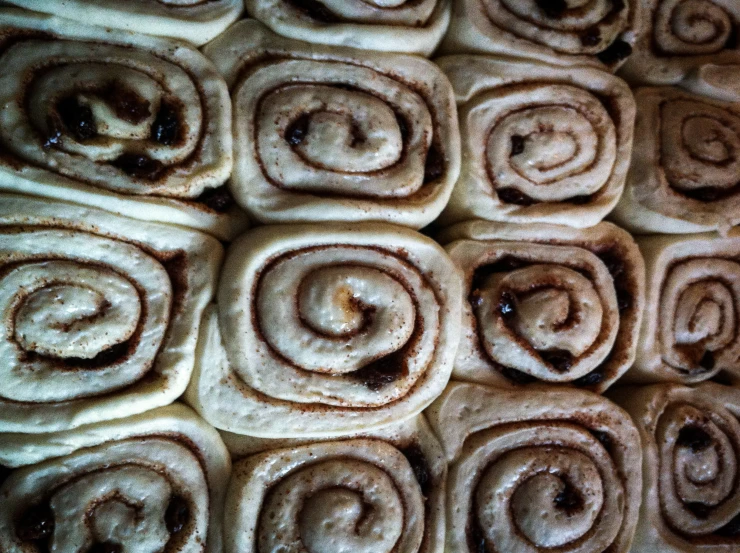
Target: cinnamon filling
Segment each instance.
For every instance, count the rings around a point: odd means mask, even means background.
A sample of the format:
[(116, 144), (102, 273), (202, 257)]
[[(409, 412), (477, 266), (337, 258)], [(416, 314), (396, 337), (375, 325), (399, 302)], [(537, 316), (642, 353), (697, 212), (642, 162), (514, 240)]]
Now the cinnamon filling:
[(573, 356), (570, 352), (563, 350), (553, 350), (551, 351), (542, 351), (538, 352), (541, 358), (558, 372), (564, 373), (571, 369), (574, 360)]
[(583, 508), (584, 504), (583, 498), (579, 492), (570, 483), (565, 481), (563, 490), (554, 497), (553, 502), (555, 507), (565, 512), (569, 516), (575, 514)]
[(87, 553), (121, 553), (123, 550), (121, 545), (111, 542), (106, 541), (94, 544), (88, 551)]
[(424, 182), (426, 184), (437, 180), (444, 175), (445, 167), (445, 160), (436, 147), (433, 144), (428, 151), (425, 165)]
[(368, 388), (373, 391), (377, 391), (408, 374), (406, 355), (406, 348), (397, 351), (372, 362), (358, 370), (352, 373), (352, 376), (360, 381)]
[(136, 124), (140, 123), (150, 115), (150, 103), (135, 92), (120, 84), (112, 83), (101, 95), (103, 98), (111, 107), (118, 118), (132, 124)]
[(470, 553), (488, 553), (484, 534), (481, 528), (478, 520), (475, 516), (471, 514), (470, 521), (467, 528), (467, 536), (468, 546)]
[(423, 495), (427, 497), (431, 490), (432, 480), (431, 472), (423, 452), (418, 444), (414, 444), (399, 451), (406, 457), (414, 473), (416, 479), (420, 486)]
[(303, 114), (291, 123), (286, 129), (284, 137), (287, 142), (292, 146), (298, 146), (303, 142), (308, 133), (309, 121), (309, 114)]
[(169, 504), (165, 513), (165, 522), (167, 530), (171, 534), (177, 534), (183, 529), (188, 522), (190, 517), (190, 511), (189, 506), (186, 500), (179, 496), (172, 496), (170, 500)]
[(601, 371), (601, 366), (593, 371), (573, 381), (573, 385), (580, 387), (585, 387), (594, 386), (604, 381), (605, 375)]
[(19, 539), (26, 542), (44, 540), (50, 537), (54, 531), (55, 523), (53, 513), (48, 504), (40, 504), (32, 507), (25, 511), (16, 524), (16, 533)]
[(704, 430), (697, 426), (690, 425), (688, 426), (684, 426), (679, 432), (677, 443), (680, 446), (690, 448), (695, 453), (705, 450), (713, 443), (711, 436)]
[(111, 163), (112, 165), (120, 169), (129, 175), (133, 177), (151, 181), (157, 180), (164, 172), (166, 168), (160, 161), (152, 159), (147, 156), (139, 154), (123, 154)]
[(595, 430), (588, 430), (602, 445), (609, 453), (613, 445), (610, 435), (606, 432)]
[[(74, 97), (67, 97), (62, 99), (57, 103), (56, 110), (61, 121), (68, 131), (77, 141), (82, 142), (93, 138), (97, 136), (97, 127), (90, 107), (83, 105)], [(56, 129), (52, 131), (58, 141), (59, 131)], [(51, 137), (46, 141), (52, 141)]]
[(322, 3), (317, 0), (287, 0), (288, 3), (301, 12), (312, 19), (324, 23), (336, 23), (341, 21), (341, 19)]
[(161, 105), (151, 129), (151, 139), (163, 145), (169, 146), (177, 142), (180, 138), (180, 122), (177, 111), (173, 106), (164, 102)]
[(705, 187), (693, 189), (678, 190), (679, 193), (691, 199), (707, 203), (718, 201), (734, 195), (740, 190), (740, 183), (739, 183), (729, 188)]
[(608, 65), (617, 63), (629, 57), (632, 53), (632, 46), (628, 43), (620, 39), (617, 39), (608, 47), (597, 55), (599, 60)]
[(600, 29), (595, 26), (589, 28), (580, 35), (580, 39), (583, 46), (587, 47), (591, 47), (595, 46), (599, 44), (601, 40), (601, 36)]
[(229, 187), (225, 185), (219, 187), (206, 189), (195, 201), (202, 203), (210, 209), (219, 213), (223, 213), (227, 211), (236, 204), (228, 188)]
[(557, 19), (561, 18), (564, 15), (568, 8), (567, 0), (536, 0), (536, 3), (539, 9), (545, 13), (548, 18)]
[(604, 264), (612, 277), (617, 299), (618, 308), (620, 313), (630, 308), (633, 304), (633, 297), (628, 288), (629, 281), (626, 266), (623, 258), (617, 252), (612, 249), (597, 253), (597, 255)]

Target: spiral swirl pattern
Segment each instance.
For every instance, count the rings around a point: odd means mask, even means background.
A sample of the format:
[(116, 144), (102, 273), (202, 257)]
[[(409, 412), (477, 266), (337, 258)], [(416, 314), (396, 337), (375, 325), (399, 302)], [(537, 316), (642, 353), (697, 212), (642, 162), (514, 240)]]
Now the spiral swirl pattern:
[(740, 170), (740, 112), (735, 104), (692, 94), (673, 88), (646, 88), (637, 91), (636, 97), (639, 107), (635, 134), (637, 139), (625, 193), (616, 211), (616, 218), (634, 230), (682, 233), (717, 229), (725, 230), (740, 221), (736, 214), (740, 201), (738, 192), (737, 175)]
[[(4, 362), (0, 373), (5, 384), (0, 395), (0, 429), (5, 431), (27, 429), (34, 432), (59, 429), (136, 412), (173, 401), (182, 390), (191, 370), (195, 333), (189, 326), (193, 317), (196, 322), (209, 293), (207, 285), (219, 260), (219, 246), (200, 236), (151, 224), (147, 225), (100, 212), (11, 196), (2, 196), (0, 212), (0, 314), (5, 322), (0, 347)], [(194, 262), (204, 263), (199, 270), (190, 265)], [(216, 248), (208, 254), (203, 248)], [(128, 403), (117, 407), (117, 401)]]
[(40, 2), (36, 0), (11, 0), (7, 3), (34, 10), (109, 28), (124, 29), (154, 35), (181, 39), (200, 45), (210, 41), (222, 32), (238, 18), (243, 9), (242, 0), (129, 0), (124, 3), (108, 0), (67, 0), (62, 4), (55, 2)]
[(321, 44), (339, 45), (378, 51), (407, 52), (429, 56), (435, 49), (448, 26), (451, 0), (246, 0), (248, 14), (267, 25), (272, 31), (284, 36)]
[(311, 443), (305, 440), (260, 441), (249, 438), (232, 437), (231, 443), (242, 449), (251, 447), (262, 451), (237, 462), (226, 506), (227, 524), (236, 530), (226, 544), (226, 552), (253, 550), (261, 552), (299, 548), (310, 553), (345, 551), (350, 549), (364, 552), (395, 551), (409, 553), (438, 553), (442, 551), (441, 487), (445, 476), (441, 450), (426, 422), (420, 418), (373, 433), (334, 442)]
[[(119, 423), (88, 427), (81, 432), (56, 436), (56, 444), (49, 446), (44, 435), (35, 441), (26, 439), (22, 445), (30, 452), (39, 451), (48, 459), (13, 471), (0, 489), (8, 504), (0, 516), (0, 548), (9, 552), (34, 550), (65, 551), (135, 551), (143, 553), (200, 551), (221, 552), (220, 519), (224, 488), (229, 466), (227, 453), (216, 432), (200, 421), (186, 408), (178, 406), (155, 411), (142, 417), (124, 420), (130, 425), (127, 429)], [(10, 440), (18, 447), (25, 437), (11, 436)], [(72, 447), (73, 452), (60, 457), (61, 450)]]
[(441, 237), (452, 260), (464, 273), (463, 337), (457, 354), (454, 376), (459, 379), (501, 386), (521, 385), (540, 381), (581, 386), (601, 392), (626, 371), (634, 358), (644, 296), (643, 265), (636, 245), (628, 234), (605, 222), (586, 231), (541, 225), (525, 229), (510, 225), (482, 223), (463, 223), (448, 230)]
[(585, 68), (567, 72), (550, 66), (467, 56), (453, 56), (440, 59), (440, 65), (452, 82), (459, 106), (464, 161), (460, 178), (444, 214), (445, 220), (460, 220), (474, 218), (515, 222), (552, 222), (578, 226), (594, 226), (616, 203), (623, 186), (632, 139), (632, 120), (635, 108), (630, 92), (622, 81), (609, 75)]
[(666, 380), (688, 383), (709, 379), (722, 370), (737, 374), (740, 369), (738, 354), (740, 350), (740, 330), (737, 315), (740, 304), (740, 265), (737, 261), (737, 253), (740, 249), (740, 239), (734, 234), (727, 238), (717, 238), (711, 235), (694, 235), (683, 238), (647, 239), (637, 240), (645, 256), (650, 279), (647, 292), (647, 311), (639, 343), (636, 369), (645, 378), (652, 380)]
[(640, 521), (634, 550), (638, 553), (652, 551), (689, 552), (700, 548), (707, 551), (727, 551), (737, 547), (740, 531), (739, 491), (737, 486), (740, 427), (738, 420), (738, 392), (734, 389), (712, 383), (706, 383), (692, 389), (677, 385), (666, 384), (647, 387), (636, 391), (629, 397), (624, 392), (616, 396), (638, 423), (644, 447), (644, 503), (645, 520)]
[(222, 188), (233, 167), (230, 101), (226, 84), (212, 65), (198, 51), (179, 42), (79, 24), (64, 19), (8, 8), (2, 12), (0, 58), (4, 70), (0, 76), (0, 142), (3, 189), (90, 205), (142, 219), (199, 227), (216, 234), (228, 235), (239, 222), (230, 209), (234, 202)]
[(275, 36), (255, 21), (240, 23), (206, 49), (206, 53), (218, 64), (233, 89), (235, 116), (236, 166), (232, 187), (236, 200), (261, 221), (387, 220), (421, 228), (441, 211), (459, 171), (457, 122), (450, 87), (434, 65), (418, 58), (363, 53), (324, 47), (319, 48)]
[(514, 393), (466, 384), (453, 384), (431, 408), (431, 422), (440, 434), (450, 465), (447, 487), (448, 526), (446, 552), (531, 552), (552, 550), (585, 552), (628, 551), (633, 536), (639, 502), (640, 476), (627, 475), (631, 462), (638, 462), (640, 456), (639, 437), (627, 416), (616, 406), (597, 396), (581, 392), (540, 391), (532, 394), (532, 402), (523, 403)]
[(740, 59), (737, 52), (740, 47), (736, 34), (740, 26), (740, 7), (735, 2), (704, 0), (650, 0), (645, 2), (647, 10), (644, 21), (646, 29), (636, 45), (635, 53), (627, 62), (624, 68), (625, 77), (632, 81), (643, 84), (676, 84), (703, 66), (721, 68), (727, 64), (733, 66), (736, 72)]
[(237, 382), (232, 401), (228, 385), (214, 398), (207, 365), (200, 367), (203, 384), (194, 384), (193, 401), (206, 419), (221, 428), (263, 436), (304, 434), (321, 436), (378, 424), (419, 411), (442, 389), (449, 375), (457, 337), (455, 329), (459, 312), (459, 278), (444, 252), (421, 235), (395, 227), (368, 224), (355, 227), (337, 226), (324, 229), (314, 226), (272, 227), (250, 233), (234, 244), (224, 269), (223, 285), (218, 294), (220, 331), (224, 346), (227, 367), (221, 368)]
[(454, 4), (450, 28), (441, 46), (443, 53), (480, 53), (509, 55), (514, 51), (529, 58), (551, 60), (559, 64), (575, 65), (580, 64), (596, 65), (614, 70), (629, 57), (636, 39), (643, 8), (641, 1), (627, 0), (600, 0), (569, 2), (561, 2), (534, 0), (464, 0)]

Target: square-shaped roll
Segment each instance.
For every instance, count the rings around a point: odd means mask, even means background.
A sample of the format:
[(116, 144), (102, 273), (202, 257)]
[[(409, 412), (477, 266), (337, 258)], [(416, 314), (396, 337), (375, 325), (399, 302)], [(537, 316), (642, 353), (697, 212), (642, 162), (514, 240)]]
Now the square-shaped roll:
[(575, 386), (601, 393), (624, 374), (634, 361), (645, 301), (645, 283), (644, 264), (637, 245), (628, 233), (608, 222), (586, 229), (549, 225), (521, 226), (478, 221), (456, 225), (439, 234), (452, 260), (463, 273), (463, 305), (462, 334), (453, 374), (456, 379), (498, 386), (519, 388), (542, 384)]
[(66, 431), (47, 434), (0, 434), (0, 465), (11, 470), (0, 482), (3, 507), (0, 511), (0, 550), (9, 553), (32, 551), (77, 551), (113, 553), (124, 551), (185, 553), (189, 552), (222, 553), (223, 506), (231, 465), (228, 453), (218, 433), (188, 408), (178, 403), (123, 419), (97, 423)]
[(273, 551), (297, 543), (309, 551), (360, 551), (411, 553), (443, 553), (445, 527), (444, 490), (447, 466), (441, 447), (424, 417), (421, 415), (381, 430), (344, 436), (338, 440), (285, 439), (269, 440), (224, 433), (224, 439), (235, 460), (235, 468), (227, 496), (225, 525), (230, 531), (225, 541), (225, 553), (238, 553), (242, 551)]
[(441, 219), (447, 223), (469, 220), (474, 218), (513, 223), (552, 223), (588, 228), (598, 223), (614, 208), (623, 190), (632, 148), (635, 107), (632, 93), (624, 81), (608, 73), (587, 67), (561, 67), (540, 62), (477, 56), (451, 56), (439, 59), (438, 63), (452, 83), (458, 105), (462, 143), (462, 166), (460, 176)]
[(435, 64), (419, 57), (313, 44), (277, 36), (255, 20), (241, 21), (204, 49), (225, 77), (231, 91), (234, 112), (235, 168), (230, 187), (237, 202), (262, 223), (336, 221), (382, 221), (421, 229), (436, 218), (447, 202), (460, 170), (460, 142), (454, 98), (448, 80)]
[(453, 383), (426, 413), (440, 440), (449, 464), (446, 492), (447, 526), (446, 553), (461, 553), (531, 551), (551, 551), (587, 553), (628, 553), (634, 536), (641, 499), (642, 477), (640, 470), (641, 446), (638, 432), (628, 415), (617, 405), (600, 396), (584, 391), (547, 389), (529, 390), (526, 394), (471, 384)]
[(130, 415), (171, 403), (183, 393), (193, 370), (197, 337), (202, 313), (213, 296), (217, 272), (222, 258), (222, 246), (213, 237), (173, 226), (137, 221), (95, 209), (13, 195), (0, 195), (0, 308), (4, 331), (0, 341), (0, 381), (0, 432), (51, 432)]
[(237, 433), (268, 438), (337, 436), (385, 426), (416, 415), (441, 393), (448, 381), (458, 344), (461, 298), (459, 273), (443, 249), (429, 238), (402, 227), (375, 223), (353, 224), (326, 224), (318, 225), (289, 225), (262, 227), (246, 233), (229, 248), (218, 293), (218, 303), (204, 317), (195, 374), (185, 398), (215, 427)]

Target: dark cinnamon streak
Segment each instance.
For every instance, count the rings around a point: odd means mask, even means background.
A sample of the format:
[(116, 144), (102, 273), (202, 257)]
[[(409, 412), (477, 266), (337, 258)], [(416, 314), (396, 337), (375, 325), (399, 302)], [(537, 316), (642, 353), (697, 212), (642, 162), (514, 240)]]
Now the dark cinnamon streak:
[(30, 542), (45, 540), (49, 538), (53, 534), (55, 525), (54, 517), (50, 507), (47, 503), (32, 506), (24, 512), (16, 523), (16, 534), (21, 541)]
[(400, 450), (410, 464), (419, 485), (424, 496), (428, 497), (433, 483), (430, 469), (425, 456), (421, 448), (417, 443)]

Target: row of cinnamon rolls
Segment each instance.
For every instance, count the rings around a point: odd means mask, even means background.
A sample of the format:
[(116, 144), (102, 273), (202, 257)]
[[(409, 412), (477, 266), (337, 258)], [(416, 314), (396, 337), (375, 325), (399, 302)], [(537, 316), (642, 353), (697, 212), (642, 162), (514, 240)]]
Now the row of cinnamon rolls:
[(584, 391), (543, 388), (525, 394), (474, 384), (452, 383), (425, 413), (376, 430), (364, 430), (340, 437), (258, 438), (216, 431), (188, 408), (178, 403), (134, 416), (49, 434), (0, 434), (0, 499), (0, 546), (5, 552), (160, 553), (196, 552), (219, 553), (294, 551), (333, 553), (342, 551), (424, 553), (599, 552), (650, 552), (731, 551), (737, 547), (740, 531), (738, 472), (740, 394), (735, 388), (707, 382), (691, 389), (674, 383), (621, 389), (609, 399)]
[(246, 11), (247, 15), (261, 21), (279, 35), (321, 44), (355, 47), (369, 50), (413, 53), (428, 56), (434, 52), (445, 54), (478, 53), (551, 60), (560, 65), (589, 65), (613, 71), (624, 64), (626, 73), (636, 81), (660, 84), (671, 82), (705, 63), (716, 64), (718, 55), (730, 59), (738, 49), (737, 30), (740, 14), (734, 2), (705, 0), (598, 0), (590, 2), (567, 0), (460, 0), (312, 0), (138, 0), (132, 5), (106, 0), (67, 0), (63, 3), (32, 0), (9, 0), (9, 4), (113, 28), (119, 28), (185, 40), (199, 46), (208, 42), (224, 31)]
[(211, 236), (174, 226), (139, 221), (92, 208), (4, 193), (0, 198), (0, 307), (4, 322), (0, 431), (33, 433), (62, 430), (167, 405), (183, 394), (210, 423), (225, 430), (271, 438), (281, 432), (302, 435), (334, 435), (383, 426), (421, 411), (442, 392), (450, 378), (523, 391), (546, 385), (604, 392), (618, 380), (691, 383), (740, 375), (739, 361), (740, 235), (733, 231), (727, 238), (712, 234), (634, 238), (609, 222), (584, 230), (552, 225), (512, 225), (479, 221), (452, 226), (433, 239), (403, 227), (381, 223), (272, 225), (248, 231), (230, 245), (222, 267), (223, 246)]
[(436, 220), (445, 224), (476, 218), (507, 223), (549, 223), (591, 227), (609, 214), (632, 231), (678, 233), (727, 230), (738, 222), (737, 170), (740, 165), (740, 91), (733, 87), (739, 66), (717, 62), (656, 88), (639, 88), (634, 96), (624, 81), (598, 68), (483, 56), (453, 55), (430, 62), (420, 57), (312, 44), (279, 36), (254, 19), (238, 22), (204, 48), (203, 54), (182, 42), (73, 23), (61, 18), (5, 7), (0, 14), (0, 62), (4, 68), (0, 86), (0, 188), (7, 190), (91, 205), (138, 219), (169, 222), (206, 231), (223, 240), (235, 237), (247, 224), (241, 208), (259, 223), (334, 221), (390, 222), (418, 229)]

